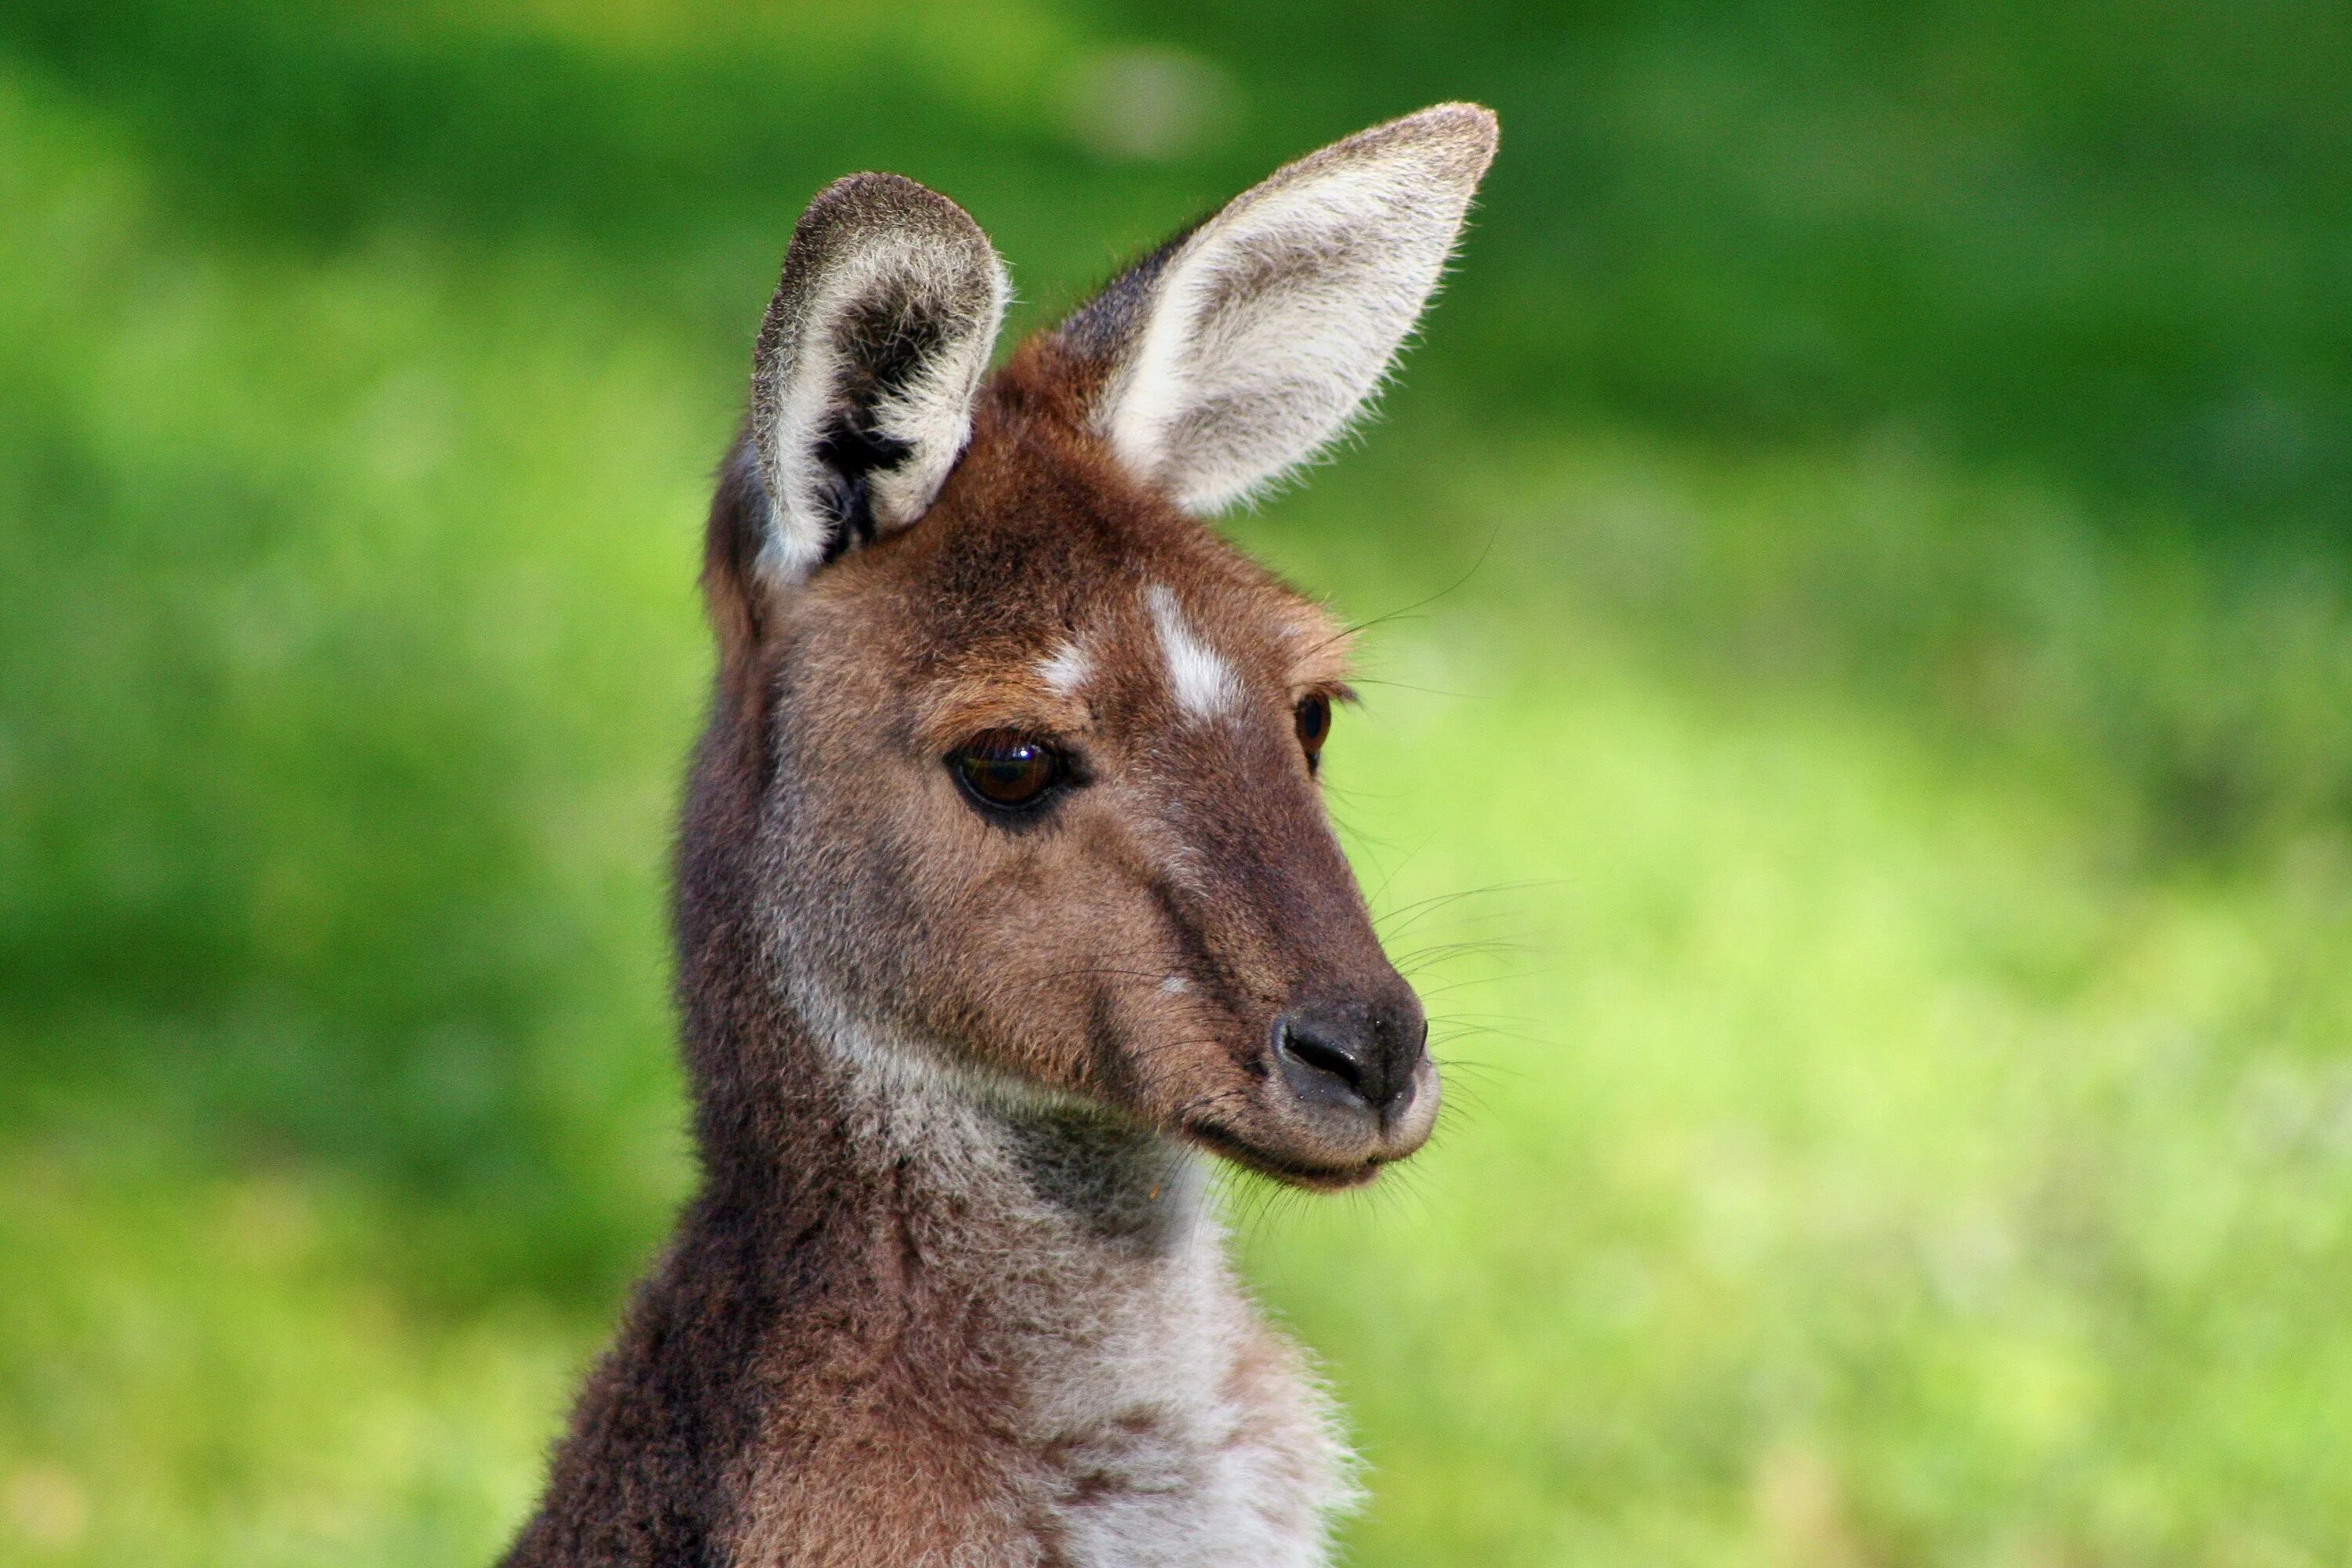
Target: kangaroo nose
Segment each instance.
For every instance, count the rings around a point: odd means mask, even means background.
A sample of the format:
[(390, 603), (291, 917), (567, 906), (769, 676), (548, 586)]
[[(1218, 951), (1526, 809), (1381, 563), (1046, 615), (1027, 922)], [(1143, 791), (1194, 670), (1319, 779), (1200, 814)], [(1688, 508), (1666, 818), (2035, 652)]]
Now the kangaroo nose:
[(1426, 1023), (1419, 1006), (1408, 994), (1401, 1001), (1371, 1005), (1309, 1004), (1293, 1007), (1277, 1019), (1274, 1027), (1276, 1055), (1286, 1084), (1299, 1099), (1311, 1104), (1368, 1110), (1384, 1121), (1407, 1108), (1415, 1093), (1416, 1072), (1425, 1050)]

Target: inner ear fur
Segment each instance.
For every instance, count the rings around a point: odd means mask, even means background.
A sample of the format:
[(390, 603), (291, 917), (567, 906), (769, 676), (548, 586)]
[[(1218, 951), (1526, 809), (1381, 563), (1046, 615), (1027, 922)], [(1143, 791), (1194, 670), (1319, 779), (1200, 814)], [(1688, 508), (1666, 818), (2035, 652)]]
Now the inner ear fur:
[(1123, 274), (1060, 328), (1058, 343), (1088, 370), (1090, 422), (1131, 472), (1194, 512), (1212, 512), (1267, 489), (1339, 437), (1365, 412), (1437, 285), (1497, 141), (1496, 116), (1479, 105), (1440, 105), (1351, 136), (1287, 165)]
[(970, 437), (972, 404), (998, 333), (1009, 290), (1003, 265), (976, 223), (954, 203), (900, 175), (866, 174), (842, 179), (817, 195), (797, 225), (754, 350), (750, 426), (757, 574), (771, 583), (795, 584), (846, 550), (915, 522), (929, 506)]

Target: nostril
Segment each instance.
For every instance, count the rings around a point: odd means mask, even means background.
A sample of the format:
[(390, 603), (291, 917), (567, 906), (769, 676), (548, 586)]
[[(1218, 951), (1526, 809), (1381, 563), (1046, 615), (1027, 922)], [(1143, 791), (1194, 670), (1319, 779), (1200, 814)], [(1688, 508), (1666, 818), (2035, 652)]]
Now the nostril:
[(1417, 1099), (1419, 1072), (1425, 1047), (1426, 1024), (1418, 1005), (1392, 1006), (1346, 998), (1295, 1005), (1275, 1021), (1270, 1042), (1280, 1079), (1297, 1101), (1358, 1118), (1368, 1112), (1383, 1121), (1402, 1113)]
[(1280, 1047), (1286, 1054), (1307, 1068), (1335, 1079), (1360, 1096), (1364, 1093), (1366, 1075), (1363, 1063), (1339, 1047), (1323, 1040), (1296, 1022), (1286, 1022), (1280, 1032)]
[(1273, 1038), (1281, 1078), (1292, 1094), (1303, 1102), (1357, 1116), (1381, 1113), (1393, 1098), (1394, 1085), (1389, 1081), (1389, 1066), (1372, 1033), (1343, 1015), (1297, 1008), (1277, 1023)]

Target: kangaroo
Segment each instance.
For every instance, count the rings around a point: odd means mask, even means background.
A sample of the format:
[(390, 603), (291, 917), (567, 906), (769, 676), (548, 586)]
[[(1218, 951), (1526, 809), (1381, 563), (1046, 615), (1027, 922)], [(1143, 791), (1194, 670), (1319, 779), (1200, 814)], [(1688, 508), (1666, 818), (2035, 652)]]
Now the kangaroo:
[(1497, 135), (1489, 110), (1450, 103), (1369, 130), (1295, 162), (1159, 248), (989, 374), (1008, 285), (992, 245), (961, 207), (903, 177), (860, 174), (822, 191), (797, 225), (755, 347), (747, 422), (719, 471), (701, 577), (718, 647), (716, 688), (683, 809), (673, 917), (700, 1184), (578, 1403), (540, 1506), (503, 1561), (512, 1568), (616, 1564), (985, 1568), (1321, 1564), (1357, 1489), (1333, 1407), (1296, 1346), (1260, 1318), (1228, 1265), (1203, 1155), (1311, 1191), (1358, 1187), (1426, 1141), (1441, 1096), (1419, 1000), (1385, 958), (1319, 801), (1318, 754), (1346, 687), (1345, 630), (1201, 521), (1297, 470), (1358, 419), (1437, 284)]

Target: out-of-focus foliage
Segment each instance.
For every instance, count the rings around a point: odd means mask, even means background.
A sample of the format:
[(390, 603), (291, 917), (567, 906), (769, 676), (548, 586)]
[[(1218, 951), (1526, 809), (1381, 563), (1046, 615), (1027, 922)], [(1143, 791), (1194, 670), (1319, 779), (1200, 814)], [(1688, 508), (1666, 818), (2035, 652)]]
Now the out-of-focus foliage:
[(1254, 1273), (1328, 1361), (1375, 1466), (1360, 1563), (2334, 1563), (2352, 1542), (2352, 18), (2323, 4), (1788, 5), (822, 5), (15, 2), (0, 16), (0, 1562), (421, 1563), (486, 1559), (526, 1505), (563, 1397), (686, 1183), (660, 931), (667, 821), (707, 665), (690, 582), (705, 477), (735, 417), (750, 335), (798, 203), (843, 171), (896, 167), (964, 200), (1014, 264), (1024, 324), (1048, 319), (1127, 255), (1297, 151), (1427, 100), (1472, 96), (1503, 112), (1506, 145), (1458, 274), (1369, 438), (1235, 533), (1374, 626), (1369, 704), (1332, 743), (1334, 796), (1376, 900), (1452, 1037), (1456, 1106), (1440, 1145), (1369, 1204), (1305, 1206), (1235, 1194)]

